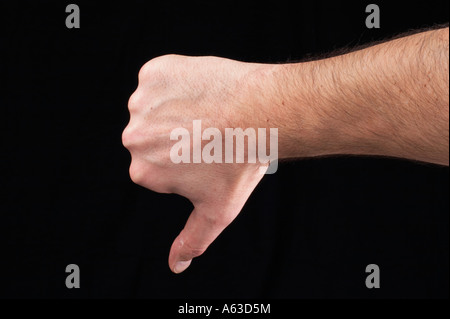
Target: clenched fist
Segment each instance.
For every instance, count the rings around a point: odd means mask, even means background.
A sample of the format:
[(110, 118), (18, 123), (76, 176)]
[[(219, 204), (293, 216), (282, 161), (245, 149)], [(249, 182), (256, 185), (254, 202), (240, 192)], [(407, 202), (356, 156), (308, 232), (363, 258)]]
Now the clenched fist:
[[(180, 273), (190, 265), (192, 259), (202, 254), (221, 232), (233, 221), (264, 174), (262, 167), (268, 167), (267, 163), (254, 162), (234, 163), (216, 163), (195, 162), (195, 148), (202, 148), (208, 141), (194, 139), (193, 122), (200, 120), (202, 128), (216, 128), (225, 137), (225, 128), (269, 128), (270, 121), (268, 100), (270, 85), (274, 65), (269, 65), (239, 62), (215, 57), (190, 57), (169, 55), (153, 59), (143, 66), (139, 74), (139, 84), (129, 101), (130, 122), (123, 133), (123, 143), (132, 155), (130, 170), (131, 179), (136, 183), (151, 190), (162, 193), (176, 193), (189, 199), (195, 207), (184, 228), (172, 244), (169, 259), (169, 265), (173, 272)], [(184, 139), (190, 161), (175, 163), (171, 157), (171, 151), (178, 140), (171, 139), (171, 131), (181, 127), (186, 133)]]

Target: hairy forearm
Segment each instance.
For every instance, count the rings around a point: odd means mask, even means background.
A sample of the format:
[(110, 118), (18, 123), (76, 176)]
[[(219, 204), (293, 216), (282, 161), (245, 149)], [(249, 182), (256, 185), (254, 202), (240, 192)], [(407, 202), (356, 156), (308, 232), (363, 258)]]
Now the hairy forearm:
[(449, 159), (449, 29), (445, 28), (421, 33), (401, 38), (347, 54), (327, 59), (310, 62), (281, 65), (272, 70), (277, 80), (277, 98), (271, 101), (270, 118), (279, 128), (280, 158), (288, 158), (343, 154), (391, 156), (448, 165)]

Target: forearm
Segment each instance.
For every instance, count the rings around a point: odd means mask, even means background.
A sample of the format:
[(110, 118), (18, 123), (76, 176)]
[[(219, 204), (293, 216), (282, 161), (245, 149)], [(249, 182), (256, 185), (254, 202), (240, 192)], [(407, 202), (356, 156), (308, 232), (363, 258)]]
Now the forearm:
[(272, 74), (277, 78), (277, 99), (273, 99), (270, 107), (271, 117), (279, 129), (280, 158), (305, 157), (341, 154), (392, 156), (448, 165), (449, 149), (449, 39), (448, 28), (426, 32), (398, 39), (344, 55), (317, 61), (277, 66)]

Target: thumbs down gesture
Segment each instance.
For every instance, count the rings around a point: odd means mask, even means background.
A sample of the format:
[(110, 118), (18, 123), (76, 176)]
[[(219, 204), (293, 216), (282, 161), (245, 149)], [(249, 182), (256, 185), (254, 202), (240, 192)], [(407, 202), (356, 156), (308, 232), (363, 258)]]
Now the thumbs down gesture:
[(272, 87), (276, 66), (252, 63), (246, 63), (215, 57), (191, 57), (168, 55), (153, 59), (144, 65), (139, 73), (139, 86), (129, 99), (130, 121), (122, 135), (123, 144), (130, 151), (132, 158), (129, 173), (133, 182), (156, 192), (177, 194), (188, 198), (195, 207), (183, 229), (173, 243), (169, 255), (169, 266), (173, 272), (179, 273), (189, 267), (193, 258), (200, 256), (217, 237), (237, 216), (252, 192), (267, 171), (272, 169), (278, 155), (278, 130), (272, 127), (270, 108), (274, 106), (270, 98), (277, 88)]

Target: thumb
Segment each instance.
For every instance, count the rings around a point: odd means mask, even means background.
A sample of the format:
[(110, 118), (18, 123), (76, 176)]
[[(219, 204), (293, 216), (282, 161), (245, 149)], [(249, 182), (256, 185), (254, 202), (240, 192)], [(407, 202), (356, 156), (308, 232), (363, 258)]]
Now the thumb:
[(234, 207), (234, 210), (227, 212), (223, 211), (223, 207), (210, 205), (196, 206), (189, 217), (184, 228), (174, 241), (171, 247), (169, 258), (169, 266), (174, 273), (180, 273), (188, 268), (193, 258), (197, 257), (204, 253), (208, 247), (217, 237), (234, 219), (240, 211), (240, 208)]

